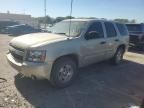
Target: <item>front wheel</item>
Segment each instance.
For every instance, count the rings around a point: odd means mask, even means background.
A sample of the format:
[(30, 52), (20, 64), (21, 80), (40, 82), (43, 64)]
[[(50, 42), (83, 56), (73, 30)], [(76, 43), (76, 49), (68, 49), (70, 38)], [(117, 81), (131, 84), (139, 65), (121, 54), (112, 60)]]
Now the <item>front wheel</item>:
[(120, 47), (119, 47), (116, 52), (113, 58), (112, 59), (112, 63), (116, 65), (120, 64), (122, 62), (124, 53), (124, 48)]
[(76, 75), (77, 71), (77, 66), (75, 62), (75, 61), (70, 58), (61, 58), (55, 62), (52, 70), (50, 81), (51, 83), (54, 87), (63, 88), (71, 84), (73, 81)]

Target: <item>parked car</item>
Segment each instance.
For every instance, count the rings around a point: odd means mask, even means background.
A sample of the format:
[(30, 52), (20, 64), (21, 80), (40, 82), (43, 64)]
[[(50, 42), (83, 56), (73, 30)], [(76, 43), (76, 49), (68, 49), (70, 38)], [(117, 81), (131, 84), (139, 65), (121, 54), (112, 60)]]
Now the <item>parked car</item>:
[(7, 33), (13, 35), (19, 35), (31, 33), (40, 32), (42, 31), (40, 29), (36, 29), (26, 24), (22, 24), (20, 25), (16, 25), (7, 27), (6, 30)]
[(137, 46), (135, 47), (143, 48), (144, 50), (144, 24), (127, 24), (127, 27), (129, 31), (130, 35), (130, 45)]
[(47, 25), (46, 29), (45, 27), (41, 28), (42, 32), (48, 32), (49, 30), (49, 29), (54, 25), (51, 24)]
[(124, 54), (128, 47), (129, 43), (129, 36), (128, 31), (125, 25), (120, 23), (105, 20), (89, 19), (72, 19), (70, 27), (70, 20), (65, 20), (54, 25), (51, 29), (50, 33), (38, 33), (25, 35), (18, 37), (14, 38), (9, 44), (9, 53), (7, 54), (7, 58), (10, 64), (21, 73), (25, 76), (40, 79), (48, 79), (51, 83), (53, 85), (57, 87), (65, 87), (71, 84), (77, 74), (78, 68), (94, 63), (109, 59), (115, 64), (119, 64), (122, 60)]
[(7, 26), (19, 25), (17, 24), (20, 24), (18, 22), (10, 21), (0, 21), (0, 33), (5, 33), (5, 30)]

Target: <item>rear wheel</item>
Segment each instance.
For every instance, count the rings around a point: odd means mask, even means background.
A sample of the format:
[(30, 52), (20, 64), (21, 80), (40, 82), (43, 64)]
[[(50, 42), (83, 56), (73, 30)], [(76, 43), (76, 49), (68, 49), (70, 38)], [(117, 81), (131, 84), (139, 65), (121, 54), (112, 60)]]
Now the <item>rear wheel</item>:
[(53, 86), (61, 88), (65, 87), (71, 84), (73, 81), (76, 75), (77, 71), (77, 67), (75, 61), (70, 58), (61, 58), (57, 60), (54, 65), (52, 71), (50, 80)]
[(120, 64), (122, 62), (124, 53), (124, 48), (123, 47), (119, 47), (116, 52), (113, 58), (112, 59), (112, 63), (116, 65)]

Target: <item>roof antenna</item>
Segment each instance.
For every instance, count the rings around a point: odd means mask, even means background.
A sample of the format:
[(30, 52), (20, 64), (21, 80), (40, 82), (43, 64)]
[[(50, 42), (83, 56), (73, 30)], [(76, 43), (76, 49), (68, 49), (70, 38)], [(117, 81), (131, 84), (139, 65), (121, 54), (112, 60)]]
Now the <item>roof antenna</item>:
[(69, 31), (69, 37), (71, 34), (71, 23), (72, 15), (73, 5), (73, 1), (75, 0), (71, 0), (71, 5), (70, 9), (71, 7), (70, 12), (70, 18)]

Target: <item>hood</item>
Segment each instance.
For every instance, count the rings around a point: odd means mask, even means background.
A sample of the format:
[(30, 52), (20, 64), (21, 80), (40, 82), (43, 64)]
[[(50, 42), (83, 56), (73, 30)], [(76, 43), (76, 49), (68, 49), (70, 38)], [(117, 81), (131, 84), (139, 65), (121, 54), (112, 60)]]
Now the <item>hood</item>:
[(138, 31), (140, 32), (129, 32), (131, 36), (132, 35), (136, 35), (143, 34), (144, 32)]
[(40, 44), (44, 42), (48, 42), (49, 43), (50, 42), (63, 40), (67, 39), (67, 37), (63, 35), (60, 35), (48, 33), (32, 33), (34, 34), (29, 34), (17, 37), (12, 40), (11, 39), (10, 45), (16, 47), (24, 49), (29, 47), (33, 45)]

